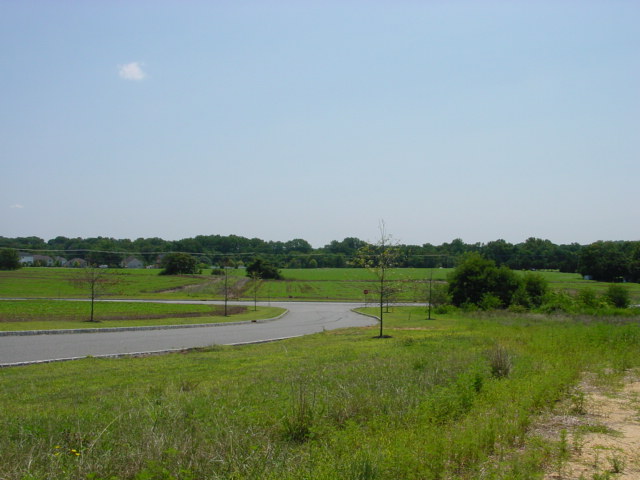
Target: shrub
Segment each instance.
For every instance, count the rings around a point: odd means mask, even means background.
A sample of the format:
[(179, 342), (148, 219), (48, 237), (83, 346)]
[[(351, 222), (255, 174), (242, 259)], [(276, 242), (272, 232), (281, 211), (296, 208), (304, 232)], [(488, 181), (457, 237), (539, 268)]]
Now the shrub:
[(280, 271), (276, 267), (264, 260), (258, 258), (251, 264), (247, 267), (246, 272), (247, 276), (251, 277), (255, 277), (263, 279), (274, 279), (278, 280), (282, 278)]
[(609, 303), (618, 308), (628, 308), (630, 304), (630, 297), (628, 289), (621, 285), (615, 284), (610, 284), (605, 294), (605, 297)]
[(170, 253), (165, 256), (162, 261), (163, 270), (159, 274), (164, 275), (191, 274), (195, 274), (197, 270), (197, 260), (192, 256), (185, 253)]

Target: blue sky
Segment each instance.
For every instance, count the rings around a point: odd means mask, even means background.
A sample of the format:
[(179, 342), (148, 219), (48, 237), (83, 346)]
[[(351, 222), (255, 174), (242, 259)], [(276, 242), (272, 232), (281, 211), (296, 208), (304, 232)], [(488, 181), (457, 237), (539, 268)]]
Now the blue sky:
[(177, 239), (207, 234), (233, 234), (270, 240), (307, 239), (315, 248), (349, 236), (375, 241), (382, 218), (393, 238), (406, 244), (443, 243), (458, 237), (469, 243), (504, 239), (515, 244), (533, 236), (559, 243), (590, 243), (599, 239), (640, 240), (638, 185), (640, 177), (640, 3), (633, 1), (185, 1), (0, 1), (0, 236), (36, 236), (46, 239), (62, 236)]

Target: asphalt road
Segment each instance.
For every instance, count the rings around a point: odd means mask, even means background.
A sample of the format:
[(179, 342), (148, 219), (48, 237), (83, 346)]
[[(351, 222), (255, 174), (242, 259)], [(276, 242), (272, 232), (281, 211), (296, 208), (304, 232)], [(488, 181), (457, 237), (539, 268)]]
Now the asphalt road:
[[(350, 310), (363, 304), (299, 302), (270, 302), (271, 306), (286, 308), (290, 312), (279, 319), (262, 323), (245, 323), (241, 324), (155, 330), (144, 330), (92, 333), (45, 334), (22, 336), (0, 336), (0, 366), (71, 359), (89, 356), (113, 356), (140, 353), (169, 351), (220, 344), (235, 344), (266, 341), (315, 333), (339, 328), (374, 325), (377, 319), (359, 315)], [(220, 302), (197, 302), (199, 304)]]

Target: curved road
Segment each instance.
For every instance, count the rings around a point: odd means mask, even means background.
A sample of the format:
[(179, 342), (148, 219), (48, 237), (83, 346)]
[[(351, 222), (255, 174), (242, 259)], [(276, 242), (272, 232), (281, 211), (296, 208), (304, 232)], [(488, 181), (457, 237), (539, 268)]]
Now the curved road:
[[(80, 358), (88, 356), (113, 356), (140, 353), (159, 352), (207, 346), (215, 344), (237, 344), (266, 341), (309, 334), (333, 329), (358, 326), (368, 326), (376, 323), (375, 319), (357, 314), (350, 310), (363, 304), (305, 302), (270, 302), (271, 306), (286, 308), (290, 312), (279, 319), (262, 323), (254, 323), (154, 330), (139, 330), (110, 332), (54, 334), (44, 334), (21, 336), (0, 336), (0, 366), (14, 365)], [(196, 302), (200, 304), (221, 302)]]

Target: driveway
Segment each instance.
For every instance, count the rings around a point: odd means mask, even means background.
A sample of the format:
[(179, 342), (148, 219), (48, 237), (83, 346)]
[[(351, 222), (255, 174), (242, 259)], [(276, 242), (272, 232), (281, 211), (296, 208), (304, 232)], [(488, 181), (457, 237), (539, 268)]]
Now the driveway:
[[(308, 302), (270, 302), (269, 305), (287, 309), (288, 313), (279, 319), (269, 322), (182, 328), (86, 333), (44, 334), (21, 336), (0, 336), (0, 366), (81, 358), (88, 356), (113, 356), (139, 353), (160, 352), (207, 346), (217, 344), (226, 345), (267, 341), (310, 334), (339, 328), (368, 326), (376, 324), (376, 319), (356, 314), (351, 310), (363, 304)], [(201, 301), (197, 304), (217, 303)]]

